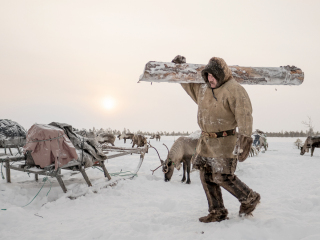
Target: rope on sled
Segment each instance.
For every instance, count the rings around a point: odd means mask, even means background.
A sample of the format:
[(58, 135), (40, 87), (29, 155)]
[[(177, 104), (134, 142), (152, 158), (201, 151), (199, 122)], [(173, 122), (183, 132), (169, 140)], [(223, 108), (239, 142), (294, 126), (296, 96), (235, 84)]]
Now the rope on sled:
[(52, 183), (48, 178), (49, 177), (46, 177), (42, 179), (43, 183), (43, 184), (38, 192), (32, 200), (27, 204), (21, 207), (25, 207), (32, 203), (34, 200), (39, 194), (47, 181), (48, 179), (50, 183), (50, 188), (46, 195), (47, 197), (50, 191), (51, 191)]
[[(47, 181), (47, 179), (50, 183), (50, 188), (46, 195), (47, 197), (50, 191), (51, 191), (52, 183), (49, 179), (50, 178), (46, 177), (42, 179), (43, 183), (43, 184), (40, 189), (31, 201), (27, 204), (21, 207), (25, 207), (32, 203), (34, 200), (39, 194)], [(2, 209), (0, 210), (4, 210), (4, 211), (8, 209)]]

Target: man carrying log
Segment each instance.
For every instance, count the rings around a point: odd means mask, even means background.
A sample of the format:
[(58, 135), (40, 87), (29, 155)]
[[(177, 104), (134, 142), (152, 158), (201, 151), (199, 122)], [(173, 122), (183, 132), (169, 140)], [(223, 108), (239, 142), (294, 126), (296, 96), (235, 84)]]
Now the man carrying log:
[[(209, 214), (198, 219), (202, 222), (218, 222), (227, 219), (228, 211), (224, 205), (220, 186), (222, 187), (238, 199), (241, 204), (239, 212), (240, 215), (250, 215), (260, 200), (260, 195), (252, 190), (237, 177), (234, 173), (236, 169), (237, 159), (241, 162), (245, 160), (249, 153), (252, 142), (251, 134), (252, 132), (252, 106), (248, 95), (244, 88), (233, 78), (231, 71), (223, 59), (216, 57), (212, 57), (201, 73), (205, 83), (181, 83), (181, 85), (198, 106), (198, 124), (202, 131), (202, 134), (199, 140), (193, 162), (193, 166), (200, 170), (200, 178), (208, 201), (209, 209)], [(181, 63), (185, 62), (185, 57), (178, 56), (172, 61), (175, 63)], [(236, 127), (238, 127), (238, 133), (234, 132)]]

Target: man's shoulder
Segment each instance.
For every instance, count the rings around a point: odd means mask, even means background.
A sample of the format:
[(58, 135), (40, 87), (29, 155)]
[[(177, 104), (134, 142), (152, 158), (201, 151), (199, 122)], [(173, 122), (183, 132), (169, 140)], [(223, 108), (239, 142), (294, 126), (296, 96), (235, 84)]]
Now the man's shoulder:
[(237, 90), (239, 91), (240, 89), (240, 91), (243, 90), (245, 91), (244, 87), (237, 82), (233, 77), (232, 79), (225, 83), (225, 85), (226, 89), (230, 91)]

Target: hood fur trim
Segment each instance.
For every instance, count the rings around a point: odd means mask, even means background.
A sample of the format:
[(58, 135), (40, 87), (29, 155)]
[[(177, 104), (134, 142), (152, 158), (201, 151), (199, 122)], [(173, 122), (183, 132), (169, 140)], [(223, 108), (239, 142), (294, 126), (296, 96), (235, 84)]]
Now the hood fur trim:
[(217, 84), (216, 88), (220, 87), (223, 84), (231, 79), (232, 79), (232, 73), (231, 71), (224, 60), (221, 58), (216, 57), (212, 57), (209, 61), (209, 62), (201, 72), (203, 78), (209, 87), (211, 88), (210, 84), (208, 80), (208, 73), (210, 73), (216, 78), (218, 83)]

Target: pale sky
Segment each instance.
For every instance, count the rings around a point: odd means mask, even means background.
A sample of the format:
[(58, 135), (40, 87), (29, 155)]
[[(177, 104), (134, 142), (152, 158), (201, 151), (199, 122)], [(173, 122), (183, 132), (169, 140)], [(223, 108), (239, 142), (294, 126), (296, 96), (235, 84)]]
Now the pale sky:
[[(185, 56), (189, 63), (206, 64), (211, 57), (215, 56), (224, 58), (228, 65), (267, 67), (277, 67), (285, 65), (295, 65), (305, 72), (305, 82), (299, 86), (244, 86), (250, 96), (253, 107), (254, 127), (266, 131), (287, 131), (306, 130), (301, 122), (311, 116), (316, 130), (320, 131), (319, 91), (320, 87), (320, 1), (269, 0), (265, 1), (209, 1), (167, 0), (157, 1), (125, 0), (119, 1), (75, 0), (29, 1), (0, 0), (0, 117), (14, 120), (28, 129), (35, 123), (49, 123), (53, 121), (68, 123), (77, 128), (104, 128), (155, 131), (191, 131), (198, 130), (197, 119), (197, 106), (179, 84), (167, 83), (137, 83), (147, 61), (170, 61), (178, 54)], [(107, 109), (102, 105), (105, 98), (112, 98), (115, 104), (112, 109)]]

